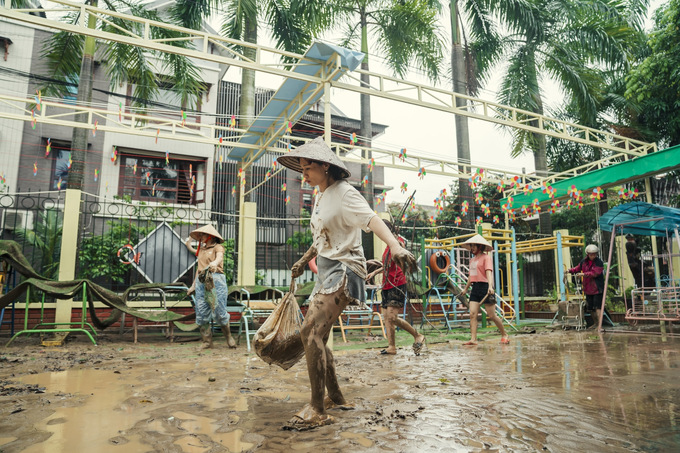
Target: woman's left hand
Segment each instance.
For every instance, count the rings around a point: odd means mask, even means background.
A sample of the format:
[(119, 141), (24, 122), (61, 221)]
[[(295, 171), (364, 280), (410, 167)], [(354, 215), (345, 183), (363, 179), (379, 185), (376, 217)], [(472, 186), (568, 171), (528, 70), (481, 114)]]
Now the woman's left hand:
[(404, 273), (414, 271), (417, 267), (417, 263), (415, 257), (408, 251), (402, 247), (398, 243), (390, 248), (391, 259), (401, 268)]
[(488, 294), (490, 295), (494, 295), (495, 293), (495, 291), (493, 287), (491, 286), (489, 286), (488, 290)]

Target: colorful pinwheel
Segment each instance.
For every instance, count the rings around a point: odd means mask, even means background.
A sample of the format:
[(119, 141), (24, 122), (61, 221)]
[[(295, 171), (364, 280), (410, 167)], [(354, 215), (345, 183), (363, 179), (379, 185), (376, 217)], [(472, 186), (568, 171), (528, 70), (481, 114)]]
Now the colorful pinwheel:
[(462, 222), (461, 218), (458, 215), (455, 219), (455, 222), (456, 226), (460, 226)]
[(46, 149), (45, 157), (46, 159), (49, 155), (51, 150), (51, 138), (48, 138), (47, 140)]
[(484, 199), (483, 195), (480, 193), (479, 193), (475, 195), (475, 201), (477, 204), (481, 205)]
[(422, 180), (426, 175), (426, 171), (424, 167), (421, 167), (419, 170), (418, 177)]
[(402, 148), (400, 151), (399, 158), (403, 163), (407, 157), (407, 152), (406, 148)]
[(498, 215), (494, 215), (493, 218), (493, 222), (494, 224), (498, 224), (500, 221), (500, 220)]
[(401, 185), (400, 190), (401, 188), (401, 193), (405, 193), (408, 190), (407, 187), (408, 186), (406, 182), (403, 182)]

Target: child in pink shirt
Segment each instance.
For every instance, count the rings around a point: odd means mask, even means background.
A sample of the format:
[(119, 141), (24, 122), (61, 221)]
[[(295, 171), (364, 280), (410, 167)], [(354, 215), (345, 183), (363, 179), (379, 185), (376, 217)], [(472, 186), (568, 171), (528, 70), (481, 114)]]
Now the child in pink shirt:
[(480, 235), (477, 234), (461, 245), (472, 252), (474, 256), (470, 262), (469, 269), (470, 274), (466, 285), (461, 294), (467, 294), (468, 287), (472, 286), (469, 301), (471, 336), (471, 340), (463, 344), (466, 345), (477, 345), (477, 318), (479, 313), (480, 305), (484, 302), (488, 320), (496, 325), (502, 335), (501, 344), (509, 344), (509, 338), (503, 326), (502, 321), (496, 314), (495, 307), (496, 302), (495, 297), (493, 273), (493, 264), (490, 255), (484, 252), (492, 250), (491, 245)]

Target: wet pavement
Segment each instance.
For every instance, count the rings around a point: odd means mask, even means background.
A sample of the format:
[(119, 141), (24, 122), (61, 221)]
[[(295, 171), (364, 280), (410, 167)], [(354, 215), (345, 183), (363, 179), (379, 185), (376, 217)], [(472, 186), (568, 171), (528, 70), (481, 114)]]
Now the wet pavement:
[[(196, 345), (172, 345), (153, 349), (154, 357), (140, 356), (146, 346), (112, 345), (84, 348), (82, 356), (103, 356), (95, 362), (81, 359), (64, 371), (38, 372), (25, 366), (10, 370), (7, 359), (0, 363), (0, 448), (1, 452), (182, 452), (399, 451), (510, 451), (663, 452), (680, 451), (680, 338), (643, 335), (558, 332), (547, 334), (514, 336), (509, 346), (500, 345), (497, 339), (489, 339), (472, 348), (455, 343), (431, 346), (419, 358), (403, 348), (397, 356), (379, 356), (376, 350), (336, 352), (338, 374), (346, 397), (358, 406), (352, 411), (330, 411), (337, 423), (311, 431), (295, 432), (281, 430), (286, 421), (308, 401), (308, 381), (304, 360), (286, 372), (269, 366), (242, 348), (231, 352), (223, 344), (209, 354), (196, 355)], [(21, 346), (6, 351), (22, 353)]]

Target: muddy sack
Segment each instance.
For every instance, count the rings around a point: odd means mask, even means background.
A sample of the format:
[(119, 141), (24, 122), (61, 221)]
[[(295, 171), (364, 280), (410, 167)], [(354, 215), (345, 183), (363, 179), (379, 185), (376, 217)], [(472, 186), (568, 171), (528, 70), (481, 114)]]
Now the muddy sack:
[(275, 364), (286, 370), (292, 367), (304, 356), (305, 352), (301, 337), (302, 315), (295, 297), (295, 281), (293, 280), (289, 291), (274, 311), (266, 320), (258, 330), (255, 335), (253, 344), (256, 352), (260, 358), (269, 364)]

